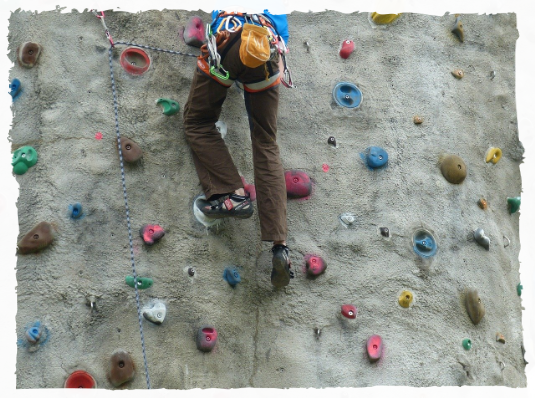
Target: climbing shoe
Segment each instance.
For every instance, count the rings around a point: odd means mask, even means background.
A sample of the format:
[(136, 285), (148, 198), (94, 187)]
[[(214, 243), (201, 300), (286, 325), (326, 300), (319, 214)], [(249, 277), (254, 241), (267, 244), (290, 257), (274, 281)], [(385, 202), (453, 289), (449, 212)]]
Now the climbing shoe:
[(230, 217), (243, 218), (248, 218), (252, 216), (254, 209), (249, 195), (245, 196), (241, 196), (234, 193), (225, 195), (215, 200), (211, 201), (200, 199), (197, 202), (197, 206), (202, 213), (208, 217), (215, 219)]
[(294, 275), (290, 268), (291, 262), (289, 258), (289, 249), (286, 245), (278, 244), (273, 246), (271, 250), (273, 254), (272, 265), (271, 282), (276, 288), (287, 286)]

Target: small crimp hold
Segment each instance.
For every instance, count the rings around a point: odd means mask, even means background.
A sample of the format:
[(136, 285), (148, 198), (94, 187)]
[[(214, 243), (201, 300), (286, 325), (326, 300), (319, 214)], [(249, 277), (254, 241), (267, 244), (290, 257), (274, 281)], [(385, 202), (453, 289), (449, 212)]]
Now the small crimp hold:
[(351, 40), (344, 40), (341, 47), (339, 54), (341, 58), (345, 59), (349, 58), (350, 54), (354, 51), (355, 46), (353, 41)]
[(372, 335), (367, 341), (367, 351), (370, 362), (375, 362), (381, 358), (383, 349), (383, 345), (382, 338), (378, 335)]
[(164, 98), (160, 98), (156, 100), (156, 104), (158, 104), (162, 105), (163, 111), (162, 113), (169, 116), (175, 114), (179, 111), (180, 107), (177, 101), (170, 99)]
[(521, 296), (523, 288), (523, 286), (519, 283), (517, 286), (517, 292), (518, 296)]
[(482, 246), (487, 250), (490, 250), (490, 240), (486, 235), (485, 237), (484, 230), (481, 228), (477, 228), (477, 229), (473, 231), (473, 235), (476, 242)]
[(487, 201), (483, 198), (480, 198), (477, 203), (480, 208), (484, 210), (486, 210), (488, 206), (488, 205)]
[(417, 116), (417, 115), (413, 117), (413, 120), (414, 124), (422, 124), (423, 122), (423, 118), (419, 116)]
[(464, 32), (463, 25), (460, 19), (460, 16), (457, 16), (455, 22), (454, 28), (452, 29), (452, 33), (457, 36), (458, 39), (462, 42), (464, 42)]
[(517, 197), (509, 197), (507, 198), (507, 202), (509, 206), (509, 210), (510, 214), (516, 213), (519, 210), (521, 202), (521, 197), (519, 196)]
[[(141, 277), (137, 277), (137, 285), (138, 289), (145, 289), (150, 288), (153, 284), (153, 280), (150, 278)], [(134, 277), (130, 275), (127, 275), (125, 279), (126, 284), (133, 288), (135, 287), (134, 282)]]
[(496, 335), (496, 341), (501, 343), (504, 344), (505, 344), (505, 338), (502, 333), (497, 332)]
[(454, 77), (458, 79), (462, 79), (464, 76), (464, 72), (460, 69), (455, 69), (455, 70), (451, 72)]
[(83, 215), (82, 206), (80, 203), (74, 203), (76, 204), (71, 204), (69, 205), (69, 209), (70, 217), (73, 219), (78, 219), (82, 218)]
[(356, 307), (354, 305), (350, 304), (346, 304), (341, 306), (341, 314), (345, 317), (349, 319), (354, 319), (357, 317), (358, 311)]
[(402, 13), (396, 14), (378, 14), (377, 12), (373, 12), (372, 14), (371, 12), (371, 17), (372, 21), (376, 24), (384, 25), (385, 24), (389, 24), (393, 22), (397, 19), (398, 19), (401, 14)]
[(400, 306), (404, 308), (408, 308), (412, 305), (413, 299), (413, 294), (409, 291), (403, 291), (398, 298), (398, 302)]
[(236, 268), (226, 267), (223, 274), (223, 279), (227, 281), (228, 282), (230, 286), (234, 287), (239, 283), (241, 282), (241, 278), (239, 273), (237, 269)]
[(487, 151), (485, 159), (487, 163), (491, 162), (495, 164), (500, 160), (502, 156), (502, 152), (500, 148), (496, 148), (492, 147)]
[(381, 227), (379, 228), (380, 234), (384, 237), (390, 237), (390, 232), (388, 228), (386, 227)]
[(472, 344), (471, 340), (467, 338), (462, 341), (463, 348), (468, 351), (469, 350), (471, 349), (472, 345)]
[(20, 80), (15, 78), (12, 81), (9, 85), (10, 90), (9, 94), (11, 95), (13, 100), (20, 94), (21, 90), (21, 84)]
[(327, 143), (335, 147), (336, 147), (336, 140), (334, 136), (330, 136), (327, 141)]

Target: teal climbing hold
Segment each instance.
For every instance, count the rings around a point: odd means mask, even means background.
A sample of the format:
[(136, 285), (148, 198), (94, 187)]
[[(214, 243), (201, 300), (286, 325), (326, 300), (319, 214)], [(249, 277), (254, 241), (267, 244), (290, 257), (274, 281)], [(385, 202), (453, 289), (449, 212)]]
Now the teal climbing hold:
[(13, 174), (21, 175), (25, 173), (31, 167), (35, 165), (38, 159), (37, 152), (33, 147), (29, 146), (25, 146), (16, 150), (13, 154), (12, 162), (13, 170)]
[(171, 99), (161, 98), (160, 98), (155, 102), (158, 104), (162, 105), (163, 109), (162, 113), (169, 116), (174, 114), (178, 112), (180, 108), (178, 102)]
[(509, 207), (510, 214), (516, 213), (519, 210), (521, 202), (521, 198), (519, 197), (508, 197), (507, 200)]
[(467, 350), (467, 351), (471, 349), (472, 344), (471, 340), (467, 338), (463, 340), (462, 344), (465, 350)]
[[(149, 288), (153, 285), (153, 281), (151, 278), (137, 277), (137, 285), (138, 289), (145, 289)], [(134, 277), (130, 275), (125, 277), (125, 281), (130, 287), (134, 287)]]
[(20, 7), (20, 0), (0, 0), (0, 11), (12, 11)]
[(528, 281), (524, 279), (520, 281), (521, 282), (517, 285), (516, 286), (516, 291), (520, 297), (521, 296), (522, 296), (526, 290), (528, 286)]

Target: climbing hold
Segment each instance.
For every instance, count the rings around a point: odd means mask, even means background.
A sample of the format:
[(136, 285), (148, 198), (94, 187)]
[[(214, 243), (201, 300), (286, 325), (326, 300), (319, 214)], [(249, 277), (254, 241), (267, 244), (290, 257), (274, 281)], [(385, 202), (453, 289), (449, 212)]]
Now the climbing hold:
[(354, 224), (356, 220), (356, 215), (352, 213), (342, 213), (339, 217), (340, 220), (343, 226), (348, 227), (354, 225)]
[(50, 245), (54, 239), (52, 231), (52, 226), (47, 222), (42, 222), (37, 225), (20, 240), (17, 245), (19, 254), (25, 254), (32, 253), (40, 251)]
[(235, 287), (241, 280), (240, 274), (236, 268), (232, 268), (228, 267), (224, 269), (223, 278), (225, 280), (233, 287)]
[(26, 171), (37, 163), (38, 158), (36, 150), (30, 146), (24, 146), (14, 151), (11, 164), (13, 167), (13, 173), (19, 175), (26, 173)]
[(217, 341), (218, 334), (215, 328), (211, 326), (203, 326), (198, 330), (196, 339), (196, 343), (197, 347), (200, 351), (207, 352), (211, 351), (214, 347)]
[(324, 163), (322, 166), (322, 170), (325, 172), (328, 172), (330, 170), (330, 166), (328, 164)]
[(345, 40), (342, 42), (342, 46), (339, 53), (340, 57), (344, 59), (347, 59), (354, 50), (355, 45), (353, 41), (351, 40)]
[(47, 328), (39, 321), (35, 321), (35, 322), (25, 327), (24, 332), (20, 339), (17, 340), (17, 345), (27, 348), (29, 352), (35, 352), (43, 345), (48, 341), (49, 337), (49, 332)]
[(341, 314), (345, 317), (351, 319), (355, 319), (357, 316), (358, 311), (356, 307), (355, 306), (350, 304), (346, 304), (341, 306)]
[(357, 108), (361, 105), (362, 99), (362, 92), (355, 84), (347, 82), (340, 82), (334, 86), (332, 95), (335, 102), (339, 105), (343, 107), (350, 108)]
[(289, 170), (284, 172), (287, 193), (287, 197), (292, 199), (295, 198), (305, 198), (311, 195), (312, 191), (312, 184), (309, 176), (305, 172), (298, 170)]
[(485, 237), (484, 230), (481, 228), (477, 228), (477, 229), (473, 231), (473, 235), (476, 242), (482, 246), (487, 250), (490, 250), (490, 240), (486, 235)]
[(21, 84), (20, 80), (15, 78), (12, 81), (9, 85), (10, 90), (9, 94), (11, 95), (13, 100), (20, 94), (21, 90)]
[(184, 40), (187, 45), (194, 46), (200, 48), (205, 40), (205, 32), (204, 25), (202, 19), (198, 16), (191, 16), (184, 30), (183, 36)]
[(380, 359), (382, 355), (383, 345), (382, 338), (378, 335), (372, 335), (367, 341), (367, 351), (370, 362), (374, 362)]
[(524, 279), (523, 278), (517, 286), (516, 284), (516, 293), (520, 296), (522, 296), (526, 290), (526, 289), (528, 286), (528, 281)]
[(465, 306), (469, 316), (472, 321), (474, 325), (477, 325), (481, 320), (485, 314), (485, 310), (481, 300), (478, 295), (477, 290), (472, 289), (468, 289), (465, 293)]
[(114, 387), (118, 387), (123, 384), (133, 379), (135, 374), (135, 369), (133, 361), (129, 353), (122, 350), (118, 350), (112, 354), (110, 361), (110, 367), (108, 375), (109, 379), (111, 383)]
[(408, 308), (412, 305), (413, 299), (413, 294), (409, 291), (403, 291), (398, 298), (398, 302), (400, 306), (404, 308)]
[(467, 173), (466, 166), (463, 160), (459, 156), (453, 155), (448, 155), (442, 160), (441, 165), (441, 171), (445, 179), (449, 182), (455, 184), (459, 184), (465, 180)]
[(463, 348), (468, 351), (469, 350), (471, 349), (472, 345), (472, 343), (470, 339), (467, 338), (462, 341)]
[(496, 341), (501, 343), (504, 344), (505, 344), (505, 338), (502, 333), (497, 332), (496, 335)]
[(486, 210), (488, 206), (488, 205), (487, 201), (483, 198), (480, 198), (477, 203), (480, 208), (484, 210)]
[(19, 65), (23, 66), (27, 68), (31, 68), (35, 65), (42, 50), (42, 46), (36, 43), (26, 42), (17, 48), (17, 57)]
[(435, 255), (437, 250), (437, 245), (435, 239), (432, 234), (428, 231), (424, 229), (417, 229), (413, 235), (413, 248), (416, 254), (422, 257), (427, 258)]
[(221, 120), (220, 120), (215, 123), (215, 126), (220, 133), (222, 138), (226, 138), (225, 137), (227, 133), (227, 126), (225, 122)]
[(456, 35), (461, 42), (464, 42), (464, 34), (463, 25), (460, 19), (460, 16), (456, 16), (455, 24), (453, 30), (452, 28), (452, 33)]
[(364, 160), (369, 169), (374, 169), (382, 167), (387, 164), (388, 160), (388, 155), (386, 151), (380, 147), (372, 146), (365, 149), (365, 153), (360, 153), (360, 157)]
[(143, 155), (142, 151), (138, 144), (129, 138), (123, 137), (121, 140), (121, 149), (123, 160), (128, 163), (132, 163), (138, 161)]
[(505, 4), (505, 0), (490, 0), (489, 6), (487, 7), (487, 11), (491, 13), (498, 12), (496, 11), (500, 11)]
[(516, 129), (516, 133), (518, 137), (518, 141), (521, 147), (527, 149), (531, 148), (535, 139), (535, 129), (532, 122), (527, 117), (523, 117), (518, 123)]
[(7, 209), (7, 199), (5, 195), (1, 192), (0, 193), (0, 217)]
[(509, 206), (509, 210), (510, 214), (516, 213), (519, 210), (521, 202), (521, 198), (520, 196), (518, 197), (509, 197), (507, 198), (507, 202)]
[(166, 314), (166, 307), (163, 302), (156, 300), (158, 301), (153, 302), (149, 307), (145, 307), (142, 312), (144, 318), (151, 322), (155, 324), (162, 324), (165, 318)]
[[(141, 277), (137, 277), (137, 285), (138, 289), (145, 289), (150, 288), (153, 284), (153, 280), (150, 278)], [(135, 287), (134, 284), (134, 277), (130, 275), (127, 275), (125, 279), (126, 284), (133, 288)]]
[(141, 75), (147, 71), (150, 66), (151, 62), (149, 57), (145, 51), (140, 48), (134, 47), (128, 47), (124, 49), (120, 56), (120, 63), (124, 70), (130, 74), (135, 75)]
[(231, 394), (230, 390), (220, 390), (222, 391), (213, 392), (212, 394), (212, 398), (231, 398)]
[(95, 133), (95, 139), (100, 140), (102, 140), (103, 136), (104, 135), (100, 132), (96, 132), (98, 133)]
[(199, 200), (206, 200), (205, 194), (198, 194), (193, 200), (193, 213), (196, 220), (203, 225), (208, 228), (221, 223), (222, 219), (211, 218), (205, 215), (199, 208), (198, 204), (197, 204)]
[(188, 275), (192, 277), (195, 275), (195, 269), (193, 267), (189, 267), (187, 273), (188, 271)]
[(535, 355), (533, 352), (533, 340), (529, 339), (528, 339), (521, 343), (522, 351), (522, 355), (524, 358), (524, 363), (527, 364), (531, 364), (535, 362)]
[(96, 388), (97, 386), (95, 379), (88, 372), (81, 370), (77, 370), (70, 374), (66, 380), (63, 388)]
[(371, 17), (373, 21), (378, 24), (387, 24), (395, 21), (402, 14), (405, 9), (405, 0), (375, 0), (375, 4), (373, 8)]
[(39, 341), (42, 335), (42, 330), (41, 325), (39, 321), (37, 321), (32, 327), (27, 329), (25, 333), (26, 339), (30, 344), (37, 344)]
[(464, 72), (460, 69), (455, 69), (455, 70), (451, 72), (454, 77), (458, 79), (462, 79), (464, 76)]
[(12, 11), (20, 7), (20, 0), (0, 0), (0, 11)]
[(162, 105), (163, 110), (162, 113), (169, 116), (174, 114), (178, 112), (180, 108), (179, 103), (171, 99), (164, 98), (160, 98), (156, 100), (156, 103)]
[(140, 230), (140, 234), (144, 242), (148, 245), (152, 245), (161, 239), (165, 235), (165, 231), (161, 226), (157, 225), (149, 224), (145, 224)]
[(82, 205), (79, 203), (74, 203), (76, 204), (71, 204), (69, 205), (69, 209), (70, 217), (73, 219), (78, 219), (83, 217), (82, 209)]
[(423, 122), (423, 118), (419, 116), (414, 116), (413, 119), (414, 124), (422, 124)]
[(325, 271), (327, 267), (326, 263), (321, 257), (312, 255), (305, 255), (305, 264), (307, 275), (314, 277), (321, 275)]
[(487, 163), (491, 162), (495, 164), (500, 160), (502, 156), (502, 152), (500, 148), (496, 148), (492, 147), (487, 151), (485, 159)]
[(379, 228), (380, 234), (384, 237), (389, 237), (390, 235), (389, 229), (386, 227), (381, 227)]
[(336, 140), (334, 136), (330, 136), (328, 139), (327, 143), (335, 147), (336, 147)]
[(246, 194), (247, 196), (248, 194), (252, 202), (256, 200), (256, 192), (255, 185), (253, 184), (248, 184), (243, 176), (241, 176), (242, 183)]

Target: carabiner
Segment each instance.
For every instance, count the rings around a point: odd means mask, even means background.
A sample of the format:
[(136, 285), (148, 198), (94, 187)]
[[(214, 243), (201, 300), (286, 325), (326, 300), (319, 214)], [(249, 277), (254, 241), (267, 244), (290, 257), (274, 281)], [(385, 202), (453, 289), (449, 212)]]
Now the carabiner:
[(223, 80), (228, 80), (229, 76), (229, 72), (225, 70), (221, 65), (220, 68), (220, 69), (226, 73), (226, 75), (223, 75), (218, 72), (215, 67), (216, 66), (211, 66), (210, 69), (210, 73), (215, 76)]

